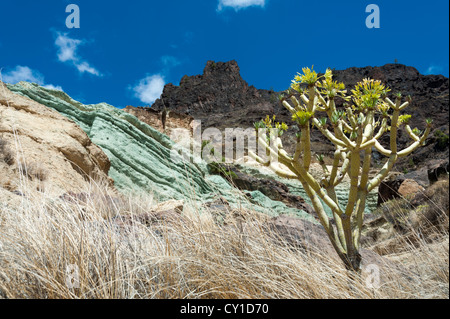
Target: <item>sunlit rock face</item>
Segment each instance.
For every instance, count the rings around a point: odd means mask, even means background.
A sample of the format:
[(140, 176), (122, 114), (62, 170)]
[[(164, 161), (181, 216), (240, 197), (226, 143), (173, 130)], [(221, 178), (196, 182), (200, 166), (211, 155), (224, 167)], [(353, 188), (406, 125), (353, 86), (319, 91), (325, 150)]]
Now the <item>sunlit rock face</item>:
[(114, 181), (117, 188), (125, 192), (131, 192), (143, 190), (153, 192), (156, 197), (161, 200), (184, 197), (190, 193), (200, 197), (208, 195), (214, 189), (204, 180), (204, 170), (197, 165), (185, 162), (177, 163), (171, 160), (170, 153), (173, 143), (169, 138), (151, 127), (141, 122), (135, 117), (123, 111), (105, 103), (93, 105), (85, 105), (72, 99), (62, 91), (49, 90), (34, 84), (22, 82), (16, 85), (8, 85), (11, 90), (59, 112), (74, 122), (85, 131), (92, 141), (106, 153), (111, 163), (109, 175)]
[(26, 190), (35, 189), (55, 197), (69, 191), (76, 192), (84, 189), (89, 180), (104, 181), (108, 185), (112, 185), (112, 181), (108, 176), (110, 162), (107, 156), (98, 146), (93, 143), (85, 132), (76, 124), (59, 113), (31, 99), (13, 93), (0, 82), (0, 187), (17, 194), (22, 194)]
[(109, 175), (114, 181), (116, 188), (124, 193), (152, 193), (157, 201), (162, 201), (172, 199), (181, 199), (190, 201), (194, 203), (203, 203), (223, 196), (234, 208), (247, 207), (274, 216), (281, 214), (295, 215), (313, 220), (312, 216), (303, 211), (294, 208), (288, 207), (282, 202), (272, 200), (258, 191), (248, 192), (246, 196), (233, 187), (222, 177), (208, 174), (205, 162), (184, 161), (179, 158), (175, 160), (171, 152), (175, 144), (169, 137), (141, 121), (133, 115), (105, 103), (86, 105), (74, 100), (62, 91), (51, 90), (26, 82), (21, 82), (15, 85), (8, 85), (9, 89), (15, 93), (29, 98), (58, 112), (74, 122), (85, 132), (93, 143), (99, 146), (109, 159), (110, 163)]

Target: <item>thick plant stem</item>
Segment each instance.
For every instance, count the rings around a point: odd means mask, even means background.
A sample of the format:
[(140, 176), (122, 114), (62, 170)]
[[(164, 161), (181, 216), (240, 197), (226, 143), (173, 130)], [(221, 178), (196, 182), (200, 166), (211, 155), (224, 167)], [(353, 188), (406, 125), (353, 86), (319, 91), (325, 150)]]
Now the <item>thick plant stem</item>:
[[(336, 225), (337, 232), (339, 237), (339, 240), (345, 251), (347, 251), (347, 246), (345, 238), (344, 230), (341, 218), (339, 216), (334, 210), (333, 213), (333, 217), (335, 221)], [(338, 203), (338, 201), (334, 187), (329, 187), (327, 190), (328, 195), (337, 203)]]
[[(290, 103), (282, 96), (282, 103), (293, 116), (300, 130), (294, 155), (292, 157), (285, 151), (279, 138), (258, 136), (259, 143), (265, 148), (269, 161), (263, 160), (254, 154), (251, 154), (257, 161), (270, 168), (281, 177), (298, 179), (306, 192), (335, 250), (347, 268), (358, 273), (361, 265), (360, 241), (367, 195), (378, 186), (391, 170), (399, 157), (406, 156), (422, 145), (430, 132), (431, 122), (427, 121), (427, 128), (421, 138), (417, 130), (413, 130), (408, 126), (409, 116), (400, 116), (400, 112), (408, 106), (409, 102), (401, 103), (401, 95), (397, 95), (395, 103), (385, 96), (389, 90), (379, 81), (366, 79), (356, 84), (351, 96), (347, 96), (347, 91), (342, 83), (332, 82), (332, 73), (329, 69), (323, 77), (308, 68), (303, 68), (304, 75), (297, 75), (289, 91)], [(312, 160), (311, 139), (311, 131), (315, 126), (336, 147), (331, 170), (326, 166), (322, 155), (317, 156), (325, 175), (317, 181), (309, 172)], [(373, 178), (369, 178), (373, 147), (387, 158), (385, 164)], [(342, 183), (347, 175), (350, 179), (350, 184), (346, 208), (340, 206), (335, 187)], [(404, 124), (408, 136), (414, 141), (411, 145), (400, 151), (397, 146), (397, 137), (398, 127)], [(351, 105), (344, 105), (345, 110), (336, 107), (334, 99), (339, 95), (347, 102), (352, 101)], [(377, 141), (390, 130), (389, 149), (387, 149)], [(331, 222), (330, 218), (325, 212), (323, 204), (327, 205), (331, 210), (335, 225)], [(317, 118), (316, 113), (325, 112), (328, 118)], [(288, 169), (274, 165), (278, 161)], [(362, 165), (360, 157), (361, 153), (365, 153)], [(273, 129), (271, 122), (265, 128)], [(277, 123), (276, 128), (287, 126)], [(377, 120), (376, 113), (382, 114)], [(298, 92), (299, 96), (294, 96), (294, 91)], [(377, 125), (381, 127), (375, 132)], [(320, 83), (319, 78), (325, 78)]]
[(345, 256), (347, 250), (343, 246), (337, 233), (336, 234), (322, 205), (318, 197), (308, 184), (299, 175), (299, 180), (304, 188), (306, 192), (312, 203), (313, 207), (318, 215), (320, 223), (321, 223), (325, 230), (334, 248), (342, 260)]
[(363, 223), (364, 215), (364, 211), (366, 202), (367, 194), (364, 190), (360, 190), (358, 193), (358, 198), (356, 208), (356, 228), (353, 235), (353, 240), (356, 250), (358, 250), (359, 252), (360, 246), (360, 240)]

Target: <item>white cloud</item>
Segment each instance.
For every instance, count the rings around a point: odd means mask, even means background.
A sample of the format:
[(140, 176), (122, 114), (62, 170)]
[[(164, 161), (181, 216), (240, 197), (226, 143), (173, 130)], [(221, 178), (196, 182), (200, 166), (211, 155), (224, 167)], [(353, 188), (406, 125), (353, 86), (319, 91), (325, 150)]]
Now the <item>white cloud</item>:
[(169, 74), (171, 69), (178, 66), (183, 63), (177, 58), (173, 56), (169, 55), (165, 55), (160, 58), (162, 68), (159, 73), (147, 76), (139, 81), (137, 85), (128, 87), (134, 92), (134, 96), (144, 103), (149, 104), (153, 104), (156, 99), (160, 98), (166, 83), (165, 80), (165, 76)]
[(88, 63), (84, 61), (79, 64), (75, 64), (75, 65), (80, 73), (88, 72), (89, 73), (97, 76), (101, 76), (101, 75), (98, 70), (97, 70), (89, 65)]
[(64, 34), (58, 33), (58, 36), (55, 42), (55, 44), (58, 48), (59, 49), (58, 54), (58, 58), (60, 62), (75, 61), (79, 59), (76, 56), (76, 51), (78, 46), (82, 43), (81, 41), (76, 39), (72, 39), (68, 37)]
[(165, 81), (163, 76), (159, 74), (150, 75), (139, 81), (139, 83), (131, 89), (134, 91), (136, 97), (144, 103), (153, 104), (156, 99), (158, 99), (163, 91), (165, 85)]
[(443, 72), (443, 68), (440, 66), (434, 65), (432, 65), (425, 71), (425, 75), (436, 74), (441, 74)]
[(252, 6), (257, 6), (264, 7), (265, 5), (265, 0), (219, 0), (218, 9), (218, 11), (222, 11), (224, 7), (229, 7), (233, 8), (237, 11), (241, 9), (246, 8)]
[(170, 68), (175, 67), (181, 64), (181, 63), (176, 57), (167, 55), (165, 55), (161, 57), (161, 60), (164, 66)]
[(57, 55), (60, 62), (67, 63), (71, 64), (76, 67), (79, 72), (82, 73), (86, 72), (93, 75), (100, 76), (102, 75), (98, 70), (90, 65), (87, 61), (83, 59), (77, 54), (77, 50), (79, 46), (85, 43), (83, 40), (73, 39), (67, 36), (67, 33), (61, 34), (63, 33), (58, 32), (55, 44), (58, 49)]
[(15, 84), (22, 81), (30, 82), (35, 83), (46, 88), (50, 89), (63, 91), (62, 86), (55, 86), (51, 84), (45, 84), (44, 77), (41, 73), (26, 66), (16, 66), (15, 68), (8, 72), (2, 74), (2, 78), (3, 82), (8, 83)]
[(31, 68), (24, 66), (16, 66), (15, 68), (10, 71), (3, 74), (2, 76), (3, 82), (8, 83), (15, 84), (21, 81), (24, 81), (36, 83), (40, 85), (44, 85), (44, 78), (42, 74), (41, 74), (37, 71), (31, 69)]
[(47, 89), (54, 90), (63, 91), (62, 87), (60, 86), (55, 86), (51, 84), (47, 84), (49, 85), (43, 85), (43, 87)]

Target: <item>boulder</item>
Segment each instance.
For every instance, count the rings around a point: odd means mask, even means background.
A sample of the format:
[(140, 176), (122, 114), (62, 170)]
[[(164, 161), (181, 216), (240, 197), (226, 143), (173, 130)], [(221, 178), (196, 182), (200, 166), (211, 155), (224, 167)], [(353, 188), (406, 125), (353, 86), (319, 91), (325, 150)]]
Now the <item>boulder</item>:
[(421, 168), (409, 172), (403, 175), (407, 179), (411, 179), (417, 182), (420, 186), (425, 187), (425, 188), (429, 186), (429, 180), (428, 176), (427, 169), (426, 167), (421, 167)]
[(405, 179), (400, 173), (393, 173), (381, 182), (378, 188), (378, 199), (377, 206), (381, 205), (382, 203), (394, 198), (398, 198), (400, 195), (398, 194), (398, 190)]
[(413, 198), (416, 194), (424, 191), (424, 187), (423, 187), (417, 182), (411, 179), (407, 179), (404, 175), (394, 174), (389, 178), (385, 179), (380, 185), (378, 189), (378, 206), (392, 199), (399, 198)]
[(417, 182), (411, 179), (405, 179), (401, 184), (397, 191), (400, 196), (400, 197), (407, 198), (411, 198), (413, 197), (418, 193), (422, 192), (426, 189), (423, 187)]

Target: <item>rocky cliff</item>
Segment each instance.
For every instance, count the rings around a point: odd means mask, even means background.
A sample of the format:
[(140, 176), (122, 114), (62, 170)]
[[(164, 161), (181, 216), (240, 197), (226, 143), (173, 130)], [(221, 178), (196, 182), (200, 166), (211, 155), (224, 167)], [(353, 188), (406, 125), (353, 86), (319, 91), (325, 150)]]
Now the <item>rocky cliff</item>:
[[(249, 85), (241, 78), (239, 68), (236, 61), (222, 62), (208, 61), (202, 75), (184, 76), (179, 85), (167, 84), (160, 99), (156, 100), (151, 109), (161, 111), (165, 105), (168, 109), (191, 116), (202, 121), (202, 128), (215, 127), (222, 131), (226, 128), (244, 128), (253, 127), (253, 123), (258, 121), (267, 114), (272, 115), (277, 115), (278, 119), (291, 124), (290, 114), (277, 100), (278, 92), (257, 89)], [(424, 128), (425, 119), (429, 117), (434, 120), (434, 127), (426, 146), (415, 153), (409, 158), (399, 162), (396, 169), (402, 169), (408, 166), (417, 166), (424, 165), (430, 158), (448, 158), (448, 143), (443, 145), (439, 138), (441, 132), (448, 136), (449, 104), (449, 79), (441, 75), (422, 75), (414, 68), (399, 64), (389, 64), (379, 67), (350, 68), (345, 70), (334, 70), (336, 80), (344, 82), (348, 88), (353, 87), (356, 83), (364, 78), (368, 77), (380, 80), (387, 84), (392, 89), (391, 94), (401, 91), (404, 96), (412, 95), (412, 103), (407, 112), (412, 114), (411, 127)], [(313, 151), (327, 154), (333, 150), (332, 146), (319, 132), (315, 131), (312, 136)], [(291, 127), (282, 139), (286, 149), (293, 151), (296, 129)], [(406, 133), (401, 131), (399, 135), (399, 146), (404, 147), (409, 141)], [(299, 70), (292, 70), (294, 75)], [(285, 83), (287, 88), (290, 83)]]
[(168, 109), (177, 113), (191, 116), (197, 120), (201, 120), (202, 129), (213, 127), (224, 132), (225, 128), (244, 128), (253, 127), (253, 123), (260, 120), (266, 114), (274, 114), (278, 113), (277, 92), (261, 90), (249, 85), (241, 78), (238, 64), (234, 60), (229, 62), (218, 62), (208, 61), (202, 75), (190, 76), (185, 76), (181, 79), (179, 87), (172, 84), (166, 85), (160, 99), (156, 100), (151, 109), (158, 111), (163, 110), (164, 106)]
[(204, 180), (203, 171), (193, 164), (179, 165), (170, 160), (170, 153), (173, 143), (169, 138), (151, 127), (140, 121), (136, 117), (105, 103), (93, 105), (84, 105), (72, 99), (66, 94), (60, 91), (49, 90), (36, 85), (24, 82), (14, 85), (8, 85), (12, 92), (18, 93), (57, 111), (78, 125), (91, 139), (97, 145), (105, 152), (111, 162), (110, 177), (114, 179), (116, 187), (123, 191), (132, 191), (147, 190), (152, 191), (159, 200), (172, 199), (179, 199), (190, 192), (201, 195), (214, 191)]
[[(171, 154), (175, 143), (164, 134), (147, 124), (141, 121), (135, 116), (105, 103), (86, 105), (74, 100), (63, 92), (47, 89), (31, 83), (21, 82), (15, 85), (7, 86), (17, 97), (28, 101), (33, 100), (43, 106), (48, 106), (47, 112), (60, 112), (73, 127), (78, 126), (85, 132), (87, 137), (105, 153), (111, 164), (109, 175), (114, 181), (115, 186), (123, 193), (151, 193), (158, 202), (171, 199), (180, 199), (190, 202), (196, 206), (222, 198), (226, 199), (233, 207), (245, 207), (275, 216), (279, 214), (289, 214), (314, 219), (303, 211), (288, 207), (282, 202), (272, 200), (257, 190), (249, 192), (249, 197), (235, 189), (222, 177), (208, 174), (205, 162), (194, 163), (190, 161), (174, 160)], [(37, 131), (52, 130), (51, 126), (41, 127)], [(62, 137), (54, 137), (55, 141), (59, 141)], [(136, 112), (137, 116), (144, 116)]]
[(163, 127), (162, 120), (162, 112), (156, 110), (151, 108), (145, 107), (138, 107), (128, 106), (123, 110), (133, 115), (139, 119), (140, 121), (149, 125), (160, 132), (165, 134), (170, 137), (176, 135), (176, 130), (183, 129), (190, 132), (192, 138), (193, 124), (194, 118), (188, 115), (178, 113), (174, 111), (169, 112), (168, 116), (166, 118), (165, 128)]
[(76, 192), (85, 188), (85, 183), (91, 179), (102, 180), (111, 185), (112, 181), (108, 176), (110, 162), (106, 154), (96, 145), (91, 140), (85, 132), (72, 121), (46, 106), (25, 97), (14, 94), (0, 81), (0, 187), (16, 194), (20, 194), (26, 189), (32, 188), (56, 196), (68, 191)]

